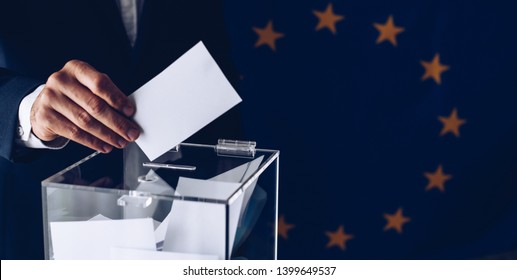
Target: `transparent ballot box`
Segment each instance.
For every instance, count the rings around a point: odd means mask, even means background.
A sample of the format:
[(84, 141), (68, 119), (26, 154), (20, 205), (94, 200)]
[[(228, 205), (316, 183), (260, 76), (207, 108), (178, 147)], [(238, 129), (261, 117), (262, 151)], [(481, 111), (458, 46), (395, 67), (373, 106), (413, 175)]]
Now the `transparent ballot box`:
[(220, 140), (218, 145), (182, 144), (151, 162), (136, 144), (131, 144), (121, 153), (100, 154), (94, 153), (42, 182), (45, 253), (47, 259), (277, 259), (277, 221), (279, 150), (255, 149), (255, 142)]

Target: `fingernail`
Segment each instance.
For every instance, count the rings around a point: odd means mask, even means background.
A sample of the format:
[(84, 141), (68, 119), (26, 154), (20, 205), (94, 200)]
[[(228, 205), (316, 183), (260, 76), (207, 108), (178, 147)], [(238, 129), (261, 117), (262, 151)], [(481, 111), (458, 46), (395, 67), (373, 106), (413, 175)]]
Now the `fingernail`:
[(130, 129), (128, 133), (128, 137), (133, 141), (137, 139), (139, 135), (139, 131), (135, 129)]
[(108, 145), (104, 145), (103, 147), (103, 151), (106, 153), (108, 153), (112, 151), (112, 146)]
[(124, 114), (128, 117), (132, 116), (134, 112), (134, 108), (130, 106), (127, 106), (123, 108), (123, 110)]
[(118, 142), (118, 144), (120, 148), (124, 148), (127, 144), (128, 142), (122, 139), (119, 139)]

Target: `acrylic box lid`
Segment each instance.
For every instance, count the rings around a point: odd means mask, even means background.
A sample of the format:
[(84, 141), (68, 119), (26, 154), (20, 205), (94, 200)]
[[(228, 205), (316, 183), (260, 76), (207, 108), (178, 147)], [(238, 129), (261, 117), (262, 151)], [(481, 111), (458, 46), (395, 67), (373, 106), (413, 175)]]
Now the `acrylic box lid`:
[[(43, 187), (54, 187), (66, 189), (78, 189), (96, 192), (105, 192), (123, 195), (127, 194), (130, 203), (145, 203), (145, 197), (156, 197), (163, 199), (199, 200), (216, 203), (229, 204), (236, 195), (241, 194), (246, 190), (253, 187), (261, 173), (278, 157), (279, 151), (274, 150), (256, 149), (254, 142), (243, 141), (219, 140), (218, 145), (208, 145), (184, 143), (151, 162), (135, 143), (125, 148), (122, 157), (118, 154), (106, 154), (94, 153), (50, 177), (42, 182)], [(140, 202), (136, 201), (140, 196), (144, 199)]]

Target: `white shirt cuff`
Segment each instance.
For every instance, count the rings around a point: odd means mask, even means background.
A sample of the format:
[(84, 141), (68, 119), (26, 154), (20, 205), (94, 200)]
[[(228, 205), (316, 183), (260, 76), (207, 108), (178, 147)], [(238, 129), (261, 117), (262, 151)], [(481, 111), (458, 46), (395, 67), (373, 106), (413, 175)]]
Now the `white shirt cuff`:
[(69, 140), (63, 137), (59, 137), (52, 141), (45, 141), (40, 140), (37, 136), (32, 133), (32, 129), (30, 120), (30, 116), (33, 104), (40, 93), (43, 89), (45, 85), (41, 85), (27, 96), (21, 101), (18, 112), (18, 121), (17, 136), (15, 142), (19, 145), (23, 147), (41, 149), (61, 149), (68, 144)]

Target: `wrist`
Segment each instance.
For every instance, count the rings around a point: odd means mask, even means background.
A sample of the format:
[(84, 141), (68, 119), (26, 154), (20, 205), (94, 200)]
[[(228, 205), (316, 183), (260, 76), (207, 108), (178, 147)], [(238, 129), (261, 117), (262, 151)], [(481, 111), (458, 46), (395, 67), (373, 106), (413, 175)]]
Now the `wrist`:
[(43, 89), (45, 85), (43, 84), (38, 87), (31, 93), (24, 98), (20, 104), (18, 112), (18, 131), (15, 141), (18, 145), (30, 148), (43, 149), (60, 149), (67, 145), (69, 140), (63, 137), (56, 136), (52, 139), (48, 139), (51, 141), (44, 141), (39, 138), (33, 131), (32, 126), (32, 108), (34, 104), (36, 99), (39, 95)]
[(33, 92), (28, 95), (21, 101), (18, 112), (18, 118), (19, 122), (18, 131), (18, 136), (21, 141), (28, 141), (30, 135), (32, 131), (31, 116), (32, 107), (36, 99), (40, 93), (43, 89), (45, 85), (43, 84), (36, 88)]

